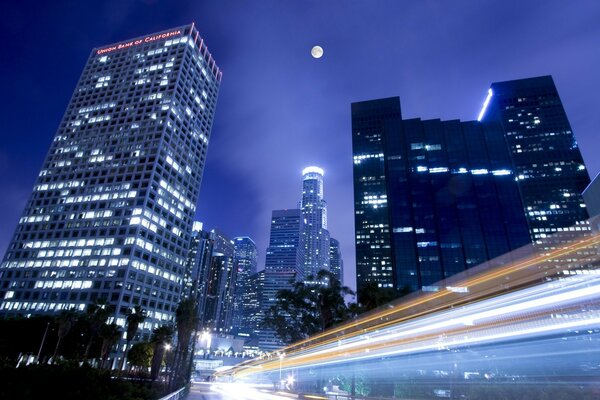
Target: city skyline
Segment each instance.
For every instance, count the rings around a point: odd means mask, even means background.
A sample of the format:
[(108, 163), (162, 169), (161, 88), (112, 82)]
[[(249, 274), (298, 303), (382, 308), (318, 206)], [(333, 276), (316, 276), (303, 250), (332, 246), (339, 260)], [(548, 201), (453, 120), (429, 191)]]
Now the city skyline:
[[(345, 284), (355, 287), (350, 103), (400, 94), (405, 117), (475, 120), (491, 82), (552, 74), (592, 179), (600, 169), (600, 160), (594, 157), (600, 121), (593, 113), (600, 78), (594, 73), (600, 57), (594, 46), (600, 36), (600, 29), (594, 19), (600, 9), (596, 2), (582, 2), (576, 7), (561, 7), (561, 2), (546, 2), (542, 7), (532, 3), (454, 2), (450, 4), (343, 3), (334, 1), (324, 5), (314, 2), (285, 6), (271, 1), (244, 7), (232, 2), (217, 2), (196, 6), (191, 3), (147, 3), (134, 1), (93, 6), (86, 4), (3, 4), (2, 53), (11, 55), (2, 64), (3, 103), (0, 111), (4, 124), (0, 154), (0, 181), (5, 193), (1, 202), (0, 254), (5, 251), (79, 75), (91, 48), (195, 21), (225, 73), (196, 216), (208, 227), (216, 227), (231, 237), (247, 234), (256, 241), (259, 252), (259, 269), (263, 269), (271, 210), (296, 203), (301, 169), (310, 165), (322, 165), (328, 177), (329, 228), (340, 242), (345, 261)], [(325, 49), (323, 58), (311, 59), (310, 48), (317, 43)], [(323, 142), (315, 152), (303, 145), (320, 138)], [(432, 17), (440, 22), (434, 26), (427, 23)], [(511, 17), (511, 24), (503, 25), (502, 19)]]

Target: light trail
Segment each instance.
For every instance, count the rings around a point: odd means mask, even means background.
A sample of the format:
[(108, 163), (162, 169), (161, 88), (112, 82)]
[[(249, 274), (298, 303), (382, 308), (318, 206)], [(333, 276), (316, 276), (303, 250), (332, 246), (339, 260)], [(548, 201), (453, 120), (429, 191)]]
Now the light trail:
[(283, 360), (266, 359), (252, 360), (234, 368), (229, 372), (236, 378), (282, 369), (287, 370), (337, 364), (348, 364), (365, 360), (485, 345), (517, 340), (528, 341), (559, 335), (569, 335), (580, 330), (600, 328), (600, 275), (598, 271), (600, 234), (574, 239), (569, 245), (561, 244), (560, 248), (531, 255), (535, 249), (530, 247), (489, 262), (441, 282), (439, 292), (413, 295), (390, 304), (386, 309), (376, 311), (358, 320), (334, 328), (282, 349), (286, 355)]

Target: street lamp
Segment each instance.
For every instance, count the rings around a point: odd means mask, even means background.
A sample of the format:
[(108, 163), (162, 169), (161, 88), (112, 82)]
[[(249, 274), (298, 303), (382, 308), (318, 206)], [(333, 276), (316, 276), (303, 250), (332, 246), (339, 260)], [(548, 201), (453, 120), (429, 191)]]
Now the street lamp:
[(279, 353), (279, 361), (280, 359), (279, 368), (279, 377), (280, 387), (281, 389), (282, 375), (282, 361), (285, 356), (285, 353)]

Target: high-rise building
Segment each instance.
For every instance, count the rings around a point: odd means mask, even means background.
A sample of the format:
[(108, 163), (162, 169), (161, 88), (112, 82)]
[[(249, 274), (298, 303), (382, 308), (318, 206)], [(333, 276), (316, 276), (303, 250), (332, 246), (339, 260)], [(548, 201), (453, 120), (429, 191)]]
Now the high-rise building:
[(233, 326), (234, 330), (248, 333), (252, 332), (250, 320), (258, 311), (257, 307), (257, 302), (254, 301), (255, 297), (256, 287), (253, 285), (249, 277), (257, 273), (257, 248), (255, 243), (250, 237), (242, 236), (233, 239), (235, 251), (234, 258), (234, 267), (236, 270), (236, 284), (234, 308), (233, 321)]
[[(261, 287), (261, 313), (264, 321), (264, 316), (267, 315), (269, 309), (277, 303), (277, 295), (280, 290), (289, 289), (293, 288), (293, 283), (297, 278), (296, 273), (292, 270), (264, 270), (261, 278), (263, 279)], [(285, 345), (273, 329), (263, 327), (259, 332), (259, 346), (262, 351), (272, 351)]]
[(203, 329), (209, 329), (221, 333), (228, 333), (232, 330), (236, 279), (237, 270), (234, 266), (234, 260), (235, 248), (233, 243), (220, 232), (212, 230), (211, 237), (214, 241), (212, 249), (211, 261), (207, 275), (206, 288), (205, 305), (200, 307), (205, 310), (202, 319), (204, 323)]
[(581, 193), (589, 182), (588, 174), (552, 78), (546, 76), (492, 84), (477, 121), (402, 120), (399, 98), (382, 99), (352, 104), (357, 270), (358, 285), (371, 280), (383, 287), (438, 290), (432, 283), (532, 241), (537, 242), (555, 232), (575, 234), (590, 230), (586, 208)]
[(482, 122), (493, 121), (502, 125), (513, 163), (514, 175), (518, 185), (531, 236), (535, 242), (557, 232), (575, 231), (590, 230), (587, 223), (588, 215), (582, 193), (591, 182), (564, 108), (551, 75), (532, 78), (493, 83), (488, 91), (488, 96), (478, 118)]
[(379, 286), (403, 290), (436, 290), (433, 284), (449, 276), (528, 243), (529, 237), (508, 151), (505, 146), (501, 126), (490, 123), (410, 119), (402, 121), (399, 97), (352, 103), (356, 251), (358, 289), (366, 282), (376, 282)]
[(304, 225), (303, 234), (303, 245), (304, 277), (314, 276), (314, 278), (321, 269), (329, 271), (329, 257), (330, 237), (327, 228), (327, 205), (323, 197), (323, 179), (324, 171), (320, 168), (312, 166), (306, 168), (302, 171), (303, 179), (302, 198), (300, 204)]
[(272, 214), (269, 245), (266, 252), (265, 269), (272, 271), (293, 271), (299, 277), (304, 277), (303, 246), (303, 233), (304, 225), (301, 210), (297, 209), (289, 209), (287, 210), (274, 210)]
[(115, 322), (123, 326), (127, 310), (138, 304), (147, 311), (148, 318), (140, 328), (146, 332), (172, 320), (183, 290), (187, 254), (221, 77), (221, 73), (194, 25), (188, 25), (93, 49), (84, 68), (53, 141), (0, 268), (0, 313), (4, 315), (22, 315), (54, 313), (70, 308), (81, 310), (96, 299), (103, 299), (115, 307)]
[(212, 258), (214, 243), (214, 233), (203, 230), (203, 224), (196, 220), (193, 224), (191, 239), (186, 266), (185, 286), (186, 284), (185, 296), (195, 298), (198, 305), (199, 326), (204, 326), (204, 319), (206, 303), (209, 274)]
[(343, 261), (341, 251), (340, 244), (338, 240), (330, 237), (330, 249), (329, 256), (330, 260), (329, 263), (330, 267), (330, 271), (343, 285)]
[(263, 310), (261, 309), (265, 275), (265, 269), (252, 275), (248, 279), (248, 286), (254, 290), (248, 290), (243, 300), (248, 313), (244, 315), (244, 330), (252, 337), (257, 339), (259, 332), (263, 330), (263, 326), (262, 326), (264, 319)]

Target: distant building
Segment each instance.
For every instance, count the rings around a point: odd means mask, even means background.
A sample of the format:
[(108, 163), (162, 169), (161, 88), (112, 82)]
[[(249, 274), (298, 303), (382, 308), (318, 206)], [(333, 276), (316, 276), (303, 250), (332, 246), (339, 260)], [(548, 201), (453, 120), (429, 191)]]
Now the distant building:
[(330, 250), (329, 254), (330, 262), (329, 261), (330, 267), (330, 271), (343, 285), (343, 276), (344, 278), (343, 269), (343, 261), (339, 241), (333, 238), (330, 238)]
[(62, 119), (0, 268), (0, 314), (7, 316), (57, 313), (66, 309), (84, 310), (88, 304), (102, 298), (115, 308), (114, 321), (124, 327), (127, 311), (137, 305), (146, 310), (147, 318), (139, 328), (146, 336), (157, 326), (171, 322), (183, 293), (187, 254), (220, 82), (221, 74), (194, 25), (187, 25), (93, 49), (88, 59)]
[(324, 171), (320, 168), (314, 166), (305, 168), (302, 172), (303, 178), (302, 198), (300, 204), (304, 224), (303, 235), (303, 244), (304, 278), (311, 276), (315, 277), (320, 270), (329, 270), (329, 258), (330, 236), (327, 227), (327, 205), (323, 197), (323, 179)]
[[(294, 271), (290, 270), (286, 271), (278, 270), (265, 270), (262, 277), (264, 280), (262, 284), (261, 303), (261, 313), (264, 317), (270, 308), (276, 304), (277, 300), (277, 295), (280, 290), (293, 288), (293, 282), (297, 279)], [(259, 346), (262, 351), (271, 351), (286, 345), (278, 337), (274, 330), (263, 327), (260, 331), (259, 336)]]
[(257, 246), (250, 237), (244, 236), (234, 238), (233, 241), (235, 250), (234, 257), (234, 267), (236, 270), (236, 283), (235, 298), (233, 320), (233, 328), (235, 332), (253, 333), (250, 321), (258, 311), (258, 304), (253, 300), (255, 299), (256, 287), (252, 285), (250, 277), (257, 273)]
[(272, 213), (269, 245), (266, 252), (265, 269), (271, 271), (294, 271), (298, 277), (304, 276), (303, 245), (303, 235), (304, 225), (301, 210), (297, 209), (290, 209), (288, 210), (274, 210)]

